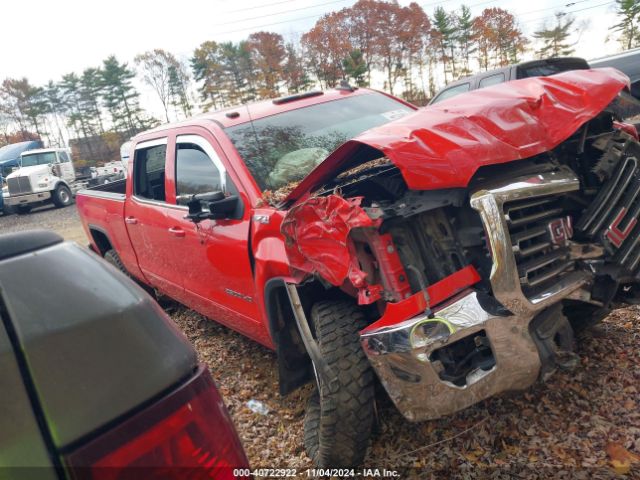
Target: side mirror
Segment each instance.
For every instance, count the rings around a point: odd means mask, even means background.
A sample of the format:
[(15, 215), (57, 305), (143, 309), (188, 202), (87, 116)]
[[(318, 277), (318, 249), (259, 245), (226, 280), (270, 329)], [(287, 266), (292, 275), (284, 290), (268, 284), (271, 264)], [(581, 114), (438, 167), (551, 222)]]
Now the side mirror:
[(225, 196), (222, 191), (216, 191), (192, 195), (184, 195), (178, 196), (177, 201), (178, 205), (186, 205), (189, 209), (189, 214), (185, 217), (196, 224), (206, 219), (222, 219), (229, 218), (236, 210), (239, 199), (237, 195)]

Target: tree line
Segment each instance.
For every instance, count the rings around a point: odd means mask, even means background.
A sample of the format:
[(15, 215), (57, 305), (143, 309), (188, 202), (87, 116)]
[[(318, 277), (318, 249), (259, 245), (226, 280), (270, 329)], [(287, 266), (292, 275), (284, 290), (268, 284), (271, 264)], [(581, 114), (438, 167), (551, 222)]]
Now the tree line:
[[(487, 8), (475, 17), (468, 6), (449, 11), (439, 5), (430, 16), (415, 2), (403, 7), (395, 1), (360, 0), (350, 7), (324, 15), (296, 41), (287, 41), (278, 33), (263, 31), (253, 33), (240, 42), (206, 41), (194, 49), (190, 59), (185, 62), (166, 50), (157, 49), (137, 55), (132, 66), (111, 55), (98, 66), (85, 69), (81, 74), (71, 73), (41, 86), (33, 86), (27, 78), (5, 78), (0, 85), (0, 146), (20, 138), (43, 138), (50, 144), (64, 144), (67, 138), (115, 137), (126, 138), (159, 122), (188, 117), (197, 109), (204, 111), (305, 90), (313, 87), (330, 88), (345, 80), (360, 86), (374, 85), (422, 105), (441, 85), (479, 70), (487, 70), (519, 62), (527, 52), (541, 58), (573, 54), (575, 49), (571, 39), (581, 29), (570, 14), (557, 13), (552, 22), (544, 23), (529, 37), (525, 36), (515, 15), (503, 8)], [(615, 0), (618, 23), (612, 27), (622, 48), (640, 47), (640, 0)], [(133, 81), (136, 76), (153, 90), (163, 108), (163, 118), (155, 119), (140, 107), (140, 94)]]

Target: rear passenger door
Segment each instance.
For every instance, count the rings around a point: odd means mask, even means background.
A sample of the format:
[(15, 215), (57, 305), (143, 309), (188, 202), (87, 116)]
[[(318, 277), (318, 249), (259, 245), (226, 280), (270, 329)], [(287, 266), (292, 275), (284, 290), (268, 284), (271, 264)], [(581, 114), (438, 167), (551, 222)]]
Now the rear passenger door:
[(149, 283), (164, 293), (179, 300), (183, 292), (180, 274), (176, 269), (175, 255), (173, 242), (176, 235), (167, 225), (167, 210), (171, 208), (166, 201), (167, 138), (154, 140), (138, 143), (135, 148), (133, 168), (132, 191), (125, 206), (125, 221), (130, 240), (136, 255), (140, 269)]
[(248, 335), (255, 337), (261, 324), (258, 324), (259, 313), (255, 297), (255, 289), (250, 261), (249, 246), (250, 209), (223, 163), (221, 151), (213, 136), (203, 130), (198, 134), (192, 134), (193, 130), (184, 130), (185, 134), (177, 134), (173, 155), (175, 196), (196, 194), (221, 190), (228, 195), (233, 194), (241, 197), (239, 207), (233, 218), (218, 220), (205, 220), (197, 225), (185, 219), (186, 210), (172, 210), (168, 212), (170, 226), (184, 233), (183, 238), (176, 239), (174, 246), (182, 278), (188, 305), (201, 313)]

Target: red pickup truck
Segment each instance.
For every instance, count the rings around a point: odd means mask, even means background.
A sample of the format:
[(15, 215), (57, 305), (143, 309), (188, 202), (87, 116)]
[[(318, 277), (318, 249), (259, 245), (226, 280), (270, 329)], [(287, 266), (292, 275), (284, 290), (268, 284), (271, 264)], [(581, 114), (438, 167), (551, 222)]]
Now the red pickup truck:
[(628, 78), (613, 69), (571, 71), (549, 77), (529, 78), (464, 94), (423, 110), (375, 90), (343, 88), (325, 92), (312, 92), (215, 112), (152, 130), (134, 137), (128, 179), (78, 193), (77, 205), (93, 249), (143, 283), (277, 351), (282, 395), (311, 380), (317, 385), (307, 404), (304, 444), (315, 465), (329, 467), (356, 465), (363, 461), (373, 425), (376, 375), (405, 418), (417, 421), (442, 417), (502, 391), (523, 389), (575, 359), (573, 332), (603, 319), (622, 286), (636, 288), (640, 263), (640, 148), (635, 130), (619, 123), (609, 106), (628, 85)]

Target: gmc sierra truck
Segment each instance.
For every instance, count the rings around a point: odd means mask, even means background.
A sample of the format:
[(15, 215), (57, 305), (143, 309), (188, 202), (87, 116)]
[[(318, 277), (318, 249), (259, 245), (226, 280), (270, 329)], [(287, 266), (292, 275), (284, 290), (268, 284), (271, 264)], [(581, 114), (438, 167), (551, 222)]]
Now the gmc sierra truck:
[(344, 86), (328, 92), (311, 92), (207, 114), (179, 123), (160, 127), (134, 137), (127, 180), (78, 193), (77, 204), (92, 249), (141, 282), (277, 351), (281, 394), (312, 380), (315, 384), (305, 415), (305, 448), (316, 466), (331, 467), (357, 465), (365, 456), (375, 414), (375, 376), (407, 420), (420, 421), (448, 415), (503, 391), (525, 389), (560, 366), (575, 364), (573, 332), (603, 319), (620, 289), (636, 288), (640, 266), (640, 147), (636, 130), (616, 120), (609, 107), (628, 86), (628, 78), (614, 69), (574, 71), (519, 80), (464, 94), (422, 110), (384, 93)]
[(168, 478), (219, 479), (246, 478), (248, 462), (228, 413), (206, 367), (198, 363), (194, 349), (152, 298), (127, 277), (85, 249), (48, 231), (28, 231), (0, 236), (0, 475), (7, 479), (101, 479)]

